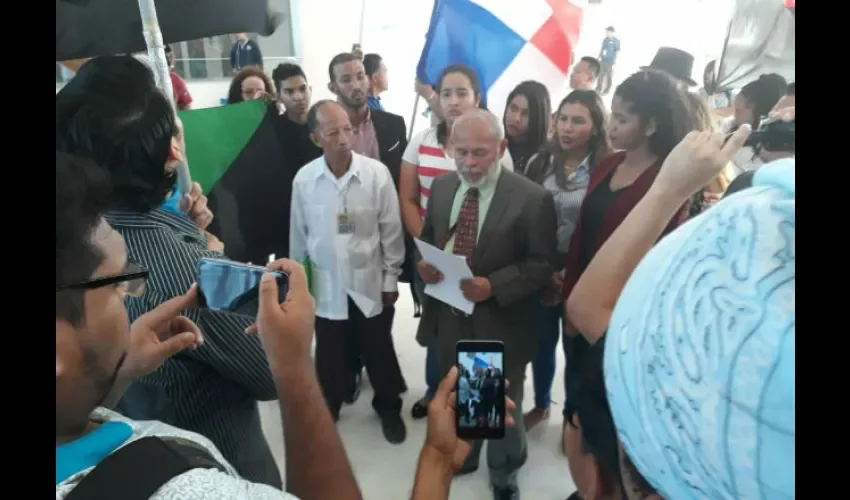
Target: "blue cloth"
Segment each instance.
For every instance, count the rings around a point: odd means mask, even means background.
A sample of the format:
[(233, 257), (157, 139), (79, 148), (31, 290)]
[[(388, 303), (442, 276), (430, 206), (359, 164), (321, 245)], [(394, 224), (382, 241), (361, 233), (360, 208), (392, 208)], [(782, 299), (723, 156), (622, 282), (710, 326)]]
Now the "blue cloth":
[(554, 306), (548, 306), (540, 302), (537, 320), (537, 329), (539, 337), (539, 345), (538, 352), (532, 363), (534, 394), (535, 392), (535, 408), (548, 409), (551, 405), (551, 390), (556, 369), (556, 350), (561, 330), (563, 307), (561, 303)]
[(630, 277), (616, 305), (606, 339), (604, 370), (610, 405), (621, 442), (635, 466), (664, 499), (699, 500), (708, 498), (793, 499), (795, 495), (795, 190), (794, 160), (781, 160), (759, 168), (751, 188), (737, 192), (674, 231), (649, 252)]
[(74, 475), (99, 463), (112, 452), (128, 440), (132, 434), (132, 428), (125, 422), (110, 421), (102, 424), (91, 432), (76, 440), (56, 447), (56, 481), (57, 485)]
[(174, 188), (170, 196), (166, 200), (160, 207), (162, 209), (174, 214), (181, 215), (185, 215), (179, 208), (179, 204), (181, 197), (180, 192), (178, 188)]
[(526, 40), (507, 25), (494, 14), (470, 0), (436, 0), (432, 14), (424, 48), (417, 66), (417, 78), (423, 82), (437, 82), (443, 69), (451, 64), (465, 64), (476, 71), (481, 88), (482, 104), (486, 107), (487, 92), (526, 44)]
[(382, 105), (380, 97), (375, 96), (371, 95), (367, 95), (367, 104), (371, 109), (375, 109), (380, 111), (384, 111), (383, 105)]

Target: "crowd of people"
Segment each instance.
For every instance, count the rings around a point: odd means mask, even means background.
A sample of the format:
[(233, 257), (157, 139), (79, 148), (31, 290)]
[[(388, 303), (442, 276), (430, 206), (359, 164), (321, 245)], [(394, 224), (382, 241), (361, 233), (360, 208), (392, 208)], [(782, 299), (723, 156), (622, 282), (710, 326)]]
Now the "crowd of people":
[[(408, 390), (392, 341), (399, 282), (409, 283), (421, 312), (416, 338), (425, 350), (427, 392), (409, 408), (413, 419), (427, 419), (427, 435), (414, 478), (413, 499), (447, 499), (452, 478), (477, 471), (482, 443), (458, 440), (455, 417), (493, 416), (492, 376), (459, 372), (454, 351), (457, 340), (499, 340), (505, 345), (506, 436), (487, 443), (487, 466), (494, 499), (520, 499), (517, 475), (528, 456), (526, 432), (550, 416), (557, 344), (561, 338), (566, 359), (562, 446), (577, 490), (573, 498), (791, 498), (794, 493), (794, 189), (793, 152), (750, 148), (750, 162), (737, 163), (748, 137), (764, 116), (793, 121), (793, 90), (777, 75), (767, 75), (740, 90), (728, 121), (721, 123), (705, 97), (692, 92), (672, 48), (615, 87), (610, 112), (593, 86), (612, 67), (620, 46), (610, 27), (600, 59), (579, 58), (569, 79), (571, 92), (553, 109), (547, 88), (536, 81), (521, 82), (509, 96), (501, 119), (481, 107), (482, 91), (476, 71), (464, 65), (448, 65), (435, 82), (417, 82), (417, 90), (430, 102), (436, 121), (409, 141), (403, 118), (384, 110), (379, 94), (387, 88), (387, 67), (377, 54), (340, 53), (328, 63), (328, 84), (336, 99), (313, 102), (307, 76), (295, 63), (280, 64), (270, 76), (252, 64), (236, 69), (227, 103), (266, 98), (288, 159), (278, 195), (289, 200), (289, 212), (269, 214), (267, 225), (288, 235), (268, 267), (289, 273), (290, 295), (279, 305), (275, 279), (263, 279), (257, 320), (196, 308), (195, 266), (200, 257), (228, 258), (226, 246), (207, 229), (214, 217), (198, 184), (185, 194), (175, 190), (176, 170), (186, 158), (182, 124), (145, 64), (130, 56), (103, 56), (88, 61), (56, 96), (57, 202), (57, 498), (88, 498), (92, 491), (114, 491), (115, 498), (187, 499), (358, 498), (362, 497), (335, 425), (346, 406), (357, 399), (364, 368), (375, 391), (372, 403), (387, 442), (398, 445), (406, 440), (402, 395)], [(467, 314), (423, 292), (445, 277), (414, 250), (413, 237), (466, 259), (474, 277), (460, 282), (461, 294), (476, 306)], [(287, 460), (284, 481), (261, 428), (257, 402), (278, 399), (281, 411)], [(534, 407), (523, 413), (525, 371), (532, 364)], [(741, 192), (722, 198), (734, 175), (750, 172)], [(772, 456), (768, 481), (754, 456)], [(244, 62), (249, 45), (234, 46), (237, 60)]]
[(460, 374), (457, 389), (457, 400), (458, 426), (475, 427), (484, 424), (488, 427), (496, 428), (501, 425), (496, 398), (499, 393), (499, 386), (501, 382), (501, 372), (495, 368), (483, 368), (477, 365), (472, 373), (467, 369), (459, 365), (458, 370)]

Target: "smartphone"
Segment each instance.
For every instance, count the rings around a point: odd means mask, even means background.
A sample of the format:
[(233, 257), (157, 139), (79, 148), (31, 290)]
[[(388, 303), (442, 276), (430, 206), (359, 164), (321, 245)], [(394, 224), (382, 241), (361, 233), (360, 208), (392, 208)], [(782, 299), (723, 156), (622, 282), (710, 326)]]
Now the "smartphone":
[(284, 273), (277, 271), (270, 271), (263, 267), (218, 259), (201, 258), (197, 266), (197, 281), (199, 289), (199, 305), (204, 308), (231, 313), (256, 319), (259, 307), (259, 289), (262, 275), (267, 272), (271, 272), (276, 278), (278, 286), (278, 302), (284, 302), (288, 291), (288, 276)]
[(457, 435), (462, 439), (500, 439), (504, 437), (505, 427), (505, 389), (504, 366), (504, 343), (497, 341), (459, 341), (456, 345), (456, 362), (459, 372), (456, 389), (457, 393), (456, 424)]

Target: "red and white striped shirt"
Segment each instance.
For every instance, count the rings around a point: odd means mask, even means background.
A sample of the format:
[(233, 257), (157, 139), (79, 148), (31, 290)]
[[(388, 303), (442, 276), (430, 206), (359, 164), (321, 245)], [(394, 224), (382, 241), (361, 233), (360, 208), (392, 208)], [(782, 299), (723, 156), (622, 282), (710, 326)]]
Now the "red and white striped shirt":
[[(432, 182), (437, 176), (457, 170), (454, 159), (447, 156), (444, 149), (437, 140), (437, 127), (431, 127), (414, 135), (408, 145), (403, 156), (403, 160), (415, 166), (417, 170), (420, 187), (420, 213), (424, 218)], [(506, 147), (501, 163), (503, 168), (513, 171), (513, 161)]]

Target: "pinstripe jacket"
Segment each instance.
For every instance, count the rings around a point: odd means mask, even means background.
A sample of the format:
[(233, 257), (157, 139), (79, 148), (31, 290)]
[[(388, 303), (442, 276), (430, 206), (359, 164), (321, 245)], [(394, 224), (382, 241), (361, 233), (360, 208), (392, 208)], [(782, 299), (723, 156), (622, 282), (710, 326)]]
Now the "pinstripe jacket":
[[(280, 488), (282, 483), (279, 470), (262, 431), (257, 402), (277, 399), (277, 393), (259, 337), (243, 334), (250, 322), (244, 318), (207, 310), (187, 311), (187, 316), (198, 324), (204, 335), (204, 344), (196, 350), (182, 353), (165, 362), (161, 368), (131, 385), (116, 409), (134, 420), (159, 420), (176, 427), (199, 433), (209, 438), (244, 478)], [(224, 258), (220, 252), (208, 250), (205, 237), (188, 218), (160, 209), (154, 209), (146, 213), (119, 211), (107, 213), (107, 222), (126, 239), (128, 258), (150, 270), (146, 291), (140, 298), (128, 297), (126, 303), (131, 321), (169, 299), (185, 293), (196, 280), (196, 262), (203, 257)]]

